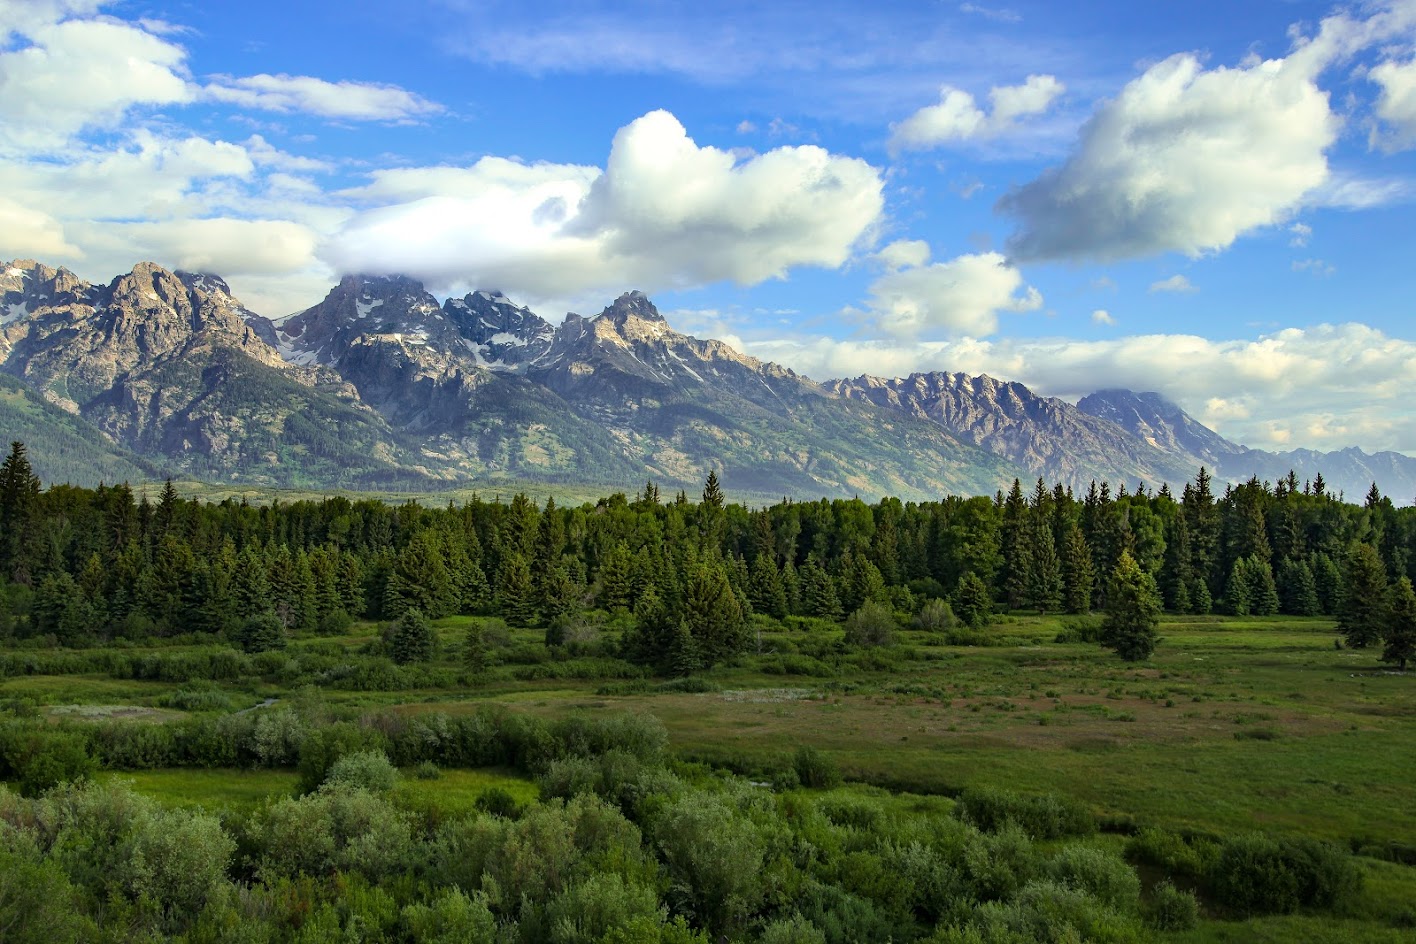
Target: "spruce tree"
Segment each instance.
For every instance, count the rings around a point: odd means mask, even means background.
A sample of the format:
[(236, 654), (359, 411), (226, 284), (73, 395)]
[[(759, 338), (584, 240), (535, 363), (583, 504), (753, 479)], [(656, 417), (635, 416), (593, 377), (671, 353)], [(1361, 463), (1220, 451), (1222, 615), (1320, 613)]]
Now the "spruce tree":
[(1073, 614), (1090, 613), (1092, 590), (1095, 579), (1091, 554), (1081, 530), (1075, 525), (1071, 525), (1067, 532), (1063, 563), (1064, 595), (1066, 612)]
[(1347, 557), (1342, 592), (1342, 600), (1338, 614), (1338, 628), (1348, 646), (1354, 648), (1365, 648), (1374, 645), (1382, 639), (1387, 619), (1388, 587), (1385, 568), (1375, 548), (1367, 543), (1356, 543), (1350, 549)]
[(687, 583), (681, 614), (682, 621), (696, 644), (697, 653), (704, 666), (710, 666), (726, 657), (741, 651), (747, 643), (746, 620), (740, 603), (722, 567), (706, 561), (696, 566)]
[(435, 645), (435, 637), (428, 621), (420, 609), (408, 608), (393, 626), (390, 636), (390, 655), (394, 662), (402, 665), (429, 660), (432, 656)]
[(536, 621), (536, 610), (529, 564), (525, 556), (517, 551), (503, 555), (502, 570), (499, 576), (497, 591), (498, 606), (503, 617), (513, 626), (525, 627), (534, 625)]
[(834, 579), (817, 562), (814, 556), (810, 556), (799, 572), (803, 610), (809, 615), (837, 621), (842, 618), (843, 612), (839, 597), (836, 591)]
[(710, 469), (702, 493), (702, 505), (714, 509), (722, 509), (724, 505), (724, 498), (716, 469)]
[(1028, 575), (1028, 601), (1032, 607), (1044, 614), (1058, 611), (1063, 605), (1064, 583), (1050, 521), (1034, 511), (1029, 522), (1029, 540), (1031, 559)]
[(953, 597), (952, 608), (957, 617), (968, 626), (980, 629), (990, 621), (993, 611), (993, 601), (991, 592), (985, 582), (972, 570), (963, 575)]
[(780, 619), (787, 615), (787, 600), (780, 574), (772, 557), (767, 554), (759, 553), (752, 564), (748, 577), (747, 594), (754, 612), (762, 613)]
[(1416, 593), (1409, 578), (1403, 575), (1391, 589), (1388, 605), (1389, 616), (1385, 636), (1385, 645), (1380, 661), (1396, 664), (1399, 670), (1405, 672), (1408, 663), (1416, 658)]
[(1279, 595), (1281, 611), (1289, 615), (1310, 616), (1318, 615), (1321, 611), (1314, 575), (1308, 562), (1302, 559), (1286, 558), (1281, 564), (1277, 579), (1277, 587)]
[(478, 680), (485, 675), (490, 666), (490, 649), (485, 628), (480, 621), (474, 621), (467, 631), (464, 639), (463, 656), (463, 664), (470, 677)]
[(1161, 611), (1160, 595), (1151, 576), (1142, 570), (1128, 551), (1123, 551), (1112, 573), (1107, 598), (1107, 610), (1102, 632), (1103, 643), (1128, 661), (1139, 661), (1149, 658), (1156, 646), (1158, 639), (1156, 629)]

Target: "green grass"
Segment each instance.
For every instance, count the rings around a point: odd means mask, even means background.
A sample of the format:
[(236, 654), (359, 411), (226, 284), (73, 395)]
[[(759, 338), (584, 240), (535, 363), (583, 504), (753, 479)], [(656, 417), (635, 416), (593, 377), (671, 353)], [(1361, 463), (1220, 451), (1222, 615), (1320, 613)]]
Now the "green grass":
[(218, 769), (171, 769), (99, 774), (101, 779), (118, 779), (130, 781), (137, 792), (151, 797), (164, 805), (176, 808), (204, 807), (209, 810), (227, 810), (248, 811), (259, 806), (269, 798), (293, 795), (299, 780), (298, 775), (291, 771)]

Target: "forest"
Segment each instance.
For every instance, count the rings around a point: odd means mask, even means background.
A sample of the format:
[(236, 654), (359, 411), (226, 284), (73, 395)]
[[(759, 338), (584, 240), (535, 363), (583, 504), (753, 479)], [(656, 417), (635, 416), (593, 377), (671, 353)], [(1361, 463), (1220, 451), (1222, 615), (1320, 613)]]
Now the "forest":
[[(1204, 468), (1178, 492), (1095, 483), (1083, 496), (1048, 484), (930, 502), (788, 501), (754, 509), (728, 502), (715, 472), (698, 495), (661, 496), (655, 484), (574, 507), (496, 496), (437, 507), (335, 497), (293, 503), (184, 500), (169, 481), (153, 499), (129, 486), (43, 487), (15, 442), (0, 473), (0, 940), (367, 941), (893, 941), (1399, 940), (1415, 926), (1416, 802), (1399, 758), (1415, 742), (1406, 665), (1416, 657), (1416, 515), (1375, 490), (1353, 505), (1315, 481), (1246, 482), (1217, 493)], [(1191, 765), (1193, 783), (1155, 791)]]

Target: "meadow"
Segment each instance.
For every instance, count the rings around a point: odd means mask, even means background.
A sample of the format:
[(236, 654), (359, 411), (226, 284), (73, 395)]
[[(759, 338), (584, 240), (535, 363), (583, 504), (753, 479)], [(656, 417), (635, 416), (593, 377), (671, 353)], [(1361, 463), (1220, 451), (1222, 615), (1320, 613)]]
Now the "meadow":
[[(1243, 915), (1200, 894), (1201, 921), (1190, 930), (1151, 930), (1149, 939), (1181, 941), (1408, 941), (1416, 924), (1416, 724), (1416, 679), (1381, 666), (1372, 653), (1336, 647), (1334, 623), (1325, 618), (1194, 616), (1164, 618), (1157, 651), (1147, 662), (1126, 662), (1085, 638), (1093, 618), (1008, 615), (967, 639), (900, 626), (892, 645), (860, 651), (843, 645), (840, 630), (815, 620), (754, 618), (749, 650), (684, 680), (654, 677), (614, 658), (614, 619), (592, 620), (574, 644), (546, 647), (543, 630), (507, 628), (499, 619), (457, 616), (434, 622), (439, 647), (429, 663), (371, 686), (330, 682), (321, 664), (368, 661), (379, 627), (358, 622), (341, 636), (298, 635), (260, 673), (227, 680), (115, 678), (112, 671), (51, 672), (60, 662), (51, 652), (14, 650), (0, 696), (11, 709), (62, 726), (104, 723), (167, 725), (188, 717), (275, 711), (289, 706), (345, 719), (384, 713), (412, 719), (495, 711), (541, 718), (651, 716), (663, 722), (676, 769), (729, 771), (766, 789), (869, 804), (895, 817), (946, 811), (971, 789), (1065, 798), (1083, 806), (1101, 828), (1083, 842), (1130, 860), (1148, 890), (1163, 874), (1134, 850), (1136, 836), (1155, 829), (1200, 845), (1250, 833), (1318, 839), (1352, 853), (1363, 879), (1360, 890), (1335, 907), (1264, 916)], [(182, 769), (102, 770), (167, 807), (245, 813), (298, 790), (294, 769)], [(389, 802), (430, 822), (466, 814), (493, 790), (523, 807), (536, 803), (538, 782), (522, 770), (444, 768), (425, 780), (407, 768)], [(782, 779), (807, 747), (845, 781), (812, 788)], [(215, 647), (196, 639), (118, 649), (131, 660), (195, 657)], [(462, 664), (462, 642), (475, 624), (493, 639), (490, 669), (470, 676)], [(72, 664), (83, 669), (85, 650), (74, 650)]]

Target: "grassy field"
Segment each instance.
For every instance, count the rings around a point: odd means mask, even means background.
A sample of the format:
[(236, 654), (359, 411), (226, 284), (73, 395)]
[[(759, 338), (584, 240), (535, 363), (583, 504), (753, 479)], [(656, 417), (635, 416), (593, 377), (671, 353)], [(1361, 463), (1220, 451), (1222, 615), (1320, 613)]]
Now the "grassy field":
[[(463, 713), (489, 705), (552, 716), (573, 712), (652, 714), (665, 722), (675, 754), (753, 774), (780, 769), (800, 745), (814, 745), (838, 764), (855, 791), (887, 789), (903, 803), (937, 804), (969, 786), (1076, 796), (1096, 811), (1105, 829), (1098, 842), (1120, 841), (1114, 833), (1145, 825), (1216, 837), (1254, 830), (1319, 837), (1361, 853), (1367, 883), (1353, 914), (1207, 922), (1172, 941), (1410, 941), (1412, 930), (1398, 927), (1416, 903), (1416, 868), (1385, 859), (1412, 861), (1416, 848), (1416, 675), (1385, 671), (1374, 652), (1335, 648), (1333, 623), (1323, 619), (1191, 617), (1167, 619), (1153, 660), (1129, 665), (1095, 644), (1055, 642), (1066, 619), (1017, 615), (988, 629), (990, 646), (952, 646), (939, 636), (903, 630), (894, 648), (877, 656), (821, 655), (820, 636), (767, 627), (755, 652), (702, 675), (699, 692), (676, 690), (661, 679), (535, 678), (536, 663), (499, 664), (485, 680), (398, 691), (319, 690), (330, 706)], [(289, 771), (182, 770), (116, 773), (166, 804), (246, 809), (293, 790), (298, 777)], [(27, 699), (52, 713), (78, 703), (152, 710), (154, 724), (183, 714), (161, 705), (178, 684), (86, 676), (16, 676), (0, 680), (0, 699)], [(535, 785), (502, 770), (444, 770), (437, 779), (420, 780), (406, 772), (396, 795), (398, 804), (427, 816), (468, 811), (487, 790), (499, 787), (521, 804), (535, 799)], [(289, 694), (278, 682), (218, 684), (235, 710)], [(296, 639), (291, 654), (339, 647), (353, 654), (376, 635), (367, 623), (336, 639)], [(458, 617), (437, 624), (448, 677), (453, 677), (462, 634), (474, 618)], [(505, 654), (534, 649), (543, 637), (539, 630), (511, 630), (500, 649)], [(594, 661), (583, 655), (549, 661), (560, 669)]]

